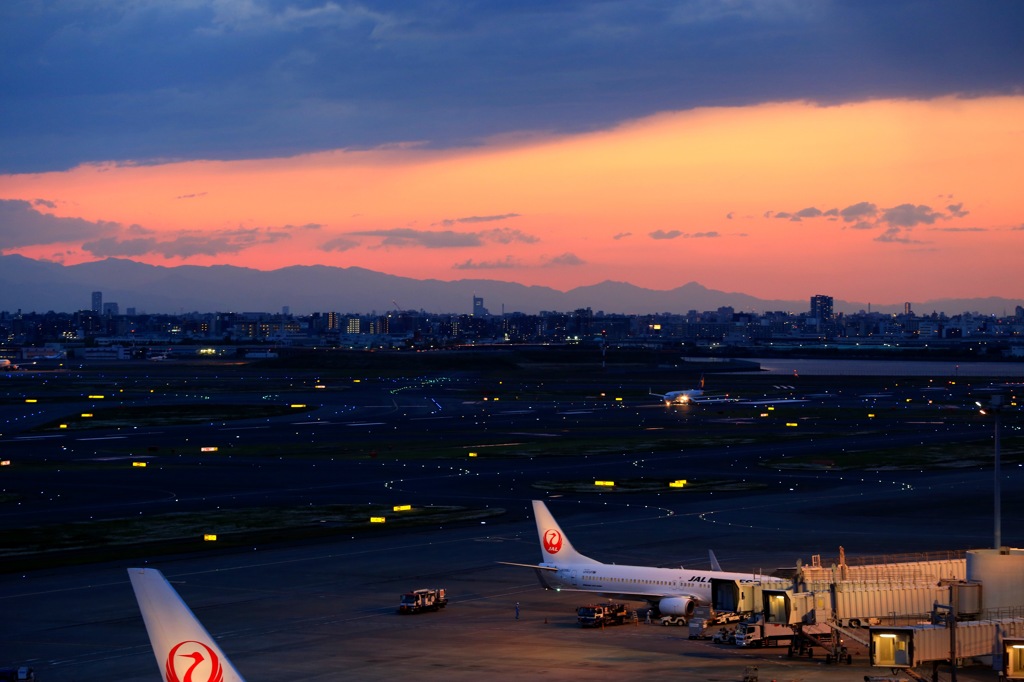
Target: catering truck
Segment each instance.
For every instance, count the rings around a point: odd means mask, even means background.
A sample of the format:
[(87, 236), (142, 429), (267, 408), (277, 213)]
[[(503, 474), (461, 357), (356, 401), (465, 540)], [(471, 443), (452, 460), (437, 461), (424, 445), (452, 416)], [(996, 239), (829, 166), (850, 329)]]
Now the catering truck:
[(398, 611), (401, 614), (410, 614), (419, 613), (425, 611), (436, 611), (446, 606), (448, 602), (444, 588), (436, 588), (434, 589), (418, 589), (401, 595)]
[(789, 646), (795, 638), (796, 634), (791, 626), (777, 623), (765, 623), (762, 619), (754, 622), (743, 622), (738, 625), (735, 637), (735, 643), (737, 647), (746, 647)]
[(611, 603), (602, 603), (582, 606), (577, 609), (578, 621), (581, 627), (601, 627), (605, 625), (616, 625), (625, 623), (629, 618), (629, 611), (625, 604)]

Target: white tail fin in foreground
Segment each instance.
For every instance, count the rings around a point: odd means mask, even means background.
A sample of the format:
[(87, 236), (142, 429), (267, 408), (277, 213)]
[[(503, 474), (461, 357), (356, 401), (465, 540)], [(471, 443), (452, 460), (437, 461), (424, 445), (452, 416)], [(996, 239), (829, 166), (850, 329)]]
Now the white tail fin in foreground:
[(532, 504), (541, 547), (541, 563), (558, 565), (570, 563), (574, 564), (589, 563), (596, 564), (600, 563), (577, 552), (542, 501), (533, 500)]
[(157, 569), (129, 568), (128, 572), (151, 643), (164, 682), (245, 682), (243, 678), (164, 576)]

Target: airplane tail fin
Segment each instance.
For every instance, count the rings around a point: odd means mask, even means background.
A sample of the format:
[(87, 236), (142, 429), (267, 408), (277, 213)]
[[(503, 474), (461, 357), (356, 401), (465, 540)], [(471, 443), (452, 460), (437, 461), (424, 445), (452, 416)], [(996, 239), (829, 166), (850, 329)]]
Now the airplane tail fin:
[(209, 680), (217, 682), (245, 682), (243, 678), (206, 630), (159, 570), (145, 568), (129, 568), (128, 572), (162, 677), (163, 682), (180, 682), (184, 680)]
[(713, 550), (709, 550), (709, 558), (712, 571), (722, 572), (722, 569)]
[(543, 502), (533, 499), (532, 504), (541, 547), (541, 563), (557, 565), (571, 563), (601, 563), (583, 555), (576, 551)]

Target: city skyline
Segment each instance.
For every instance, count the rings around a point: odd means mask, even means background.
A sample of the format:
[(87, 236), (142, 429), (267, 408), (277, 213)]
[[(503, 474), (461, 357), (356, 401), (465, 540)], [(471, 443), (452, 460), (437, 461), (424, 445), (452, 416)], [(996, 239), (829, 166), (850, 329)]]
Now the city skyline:
[(1024, 22), (1024, 7), (1016, 3), (615, 3), (459, 10), (457, 5), (342, 5), (328, 1), (191, 1), (94, 7), (56, 1), (44, 9), (19, 1), (3, 7), (6, 67), (0, 81), (8, 94), (0, 172), (0, 252), (71, 265), (114, 257), (162, 266), (231, 264), (268, 271), (295, 265), (353, 266), (416, 279), (486, 279), (565, 290), (612, 281), (665, 292), (693, 281), (714, 290), (801, 301), (816, 293), (885, 305), (936, 299), (997, 297), (1024, 300), (1018, 255), (1024, 250), (1024, 217), (1016, 187), (1024, 173), (1024, 53), (1015, 32)]

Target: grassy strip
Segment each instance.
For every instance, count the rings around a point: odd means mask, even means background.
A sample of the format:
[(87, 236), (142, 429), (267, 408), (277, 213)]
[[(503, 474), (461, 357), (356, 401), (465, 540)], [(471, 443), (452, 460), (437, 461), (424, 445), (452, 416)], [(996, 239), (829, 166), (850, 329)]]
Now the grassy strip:
[[(501, 508), (471, 509), (460, 507), (420, 507), (398, 512), (388, 505), (332, 505), (325, 507), (308, 507), (281, 509), (255, 508), (209, 512), (160, 514), (148, 517), (47, 525), (5, 531), (0, 540), (0, 571), (7, 572), (30, 569), (53, 564), (83, 563), (171, 554), (219, 550), (233, 547), (259, 545), (277, 542), (292, 542), (375, 531), (390, 528), (406, 528), (491, 518), (505, 513)], [(384, 523), (371, 523), (371, 517), (385, 518)], [(216, 541), (203, 540), (207, 534), (216, 535)]]

